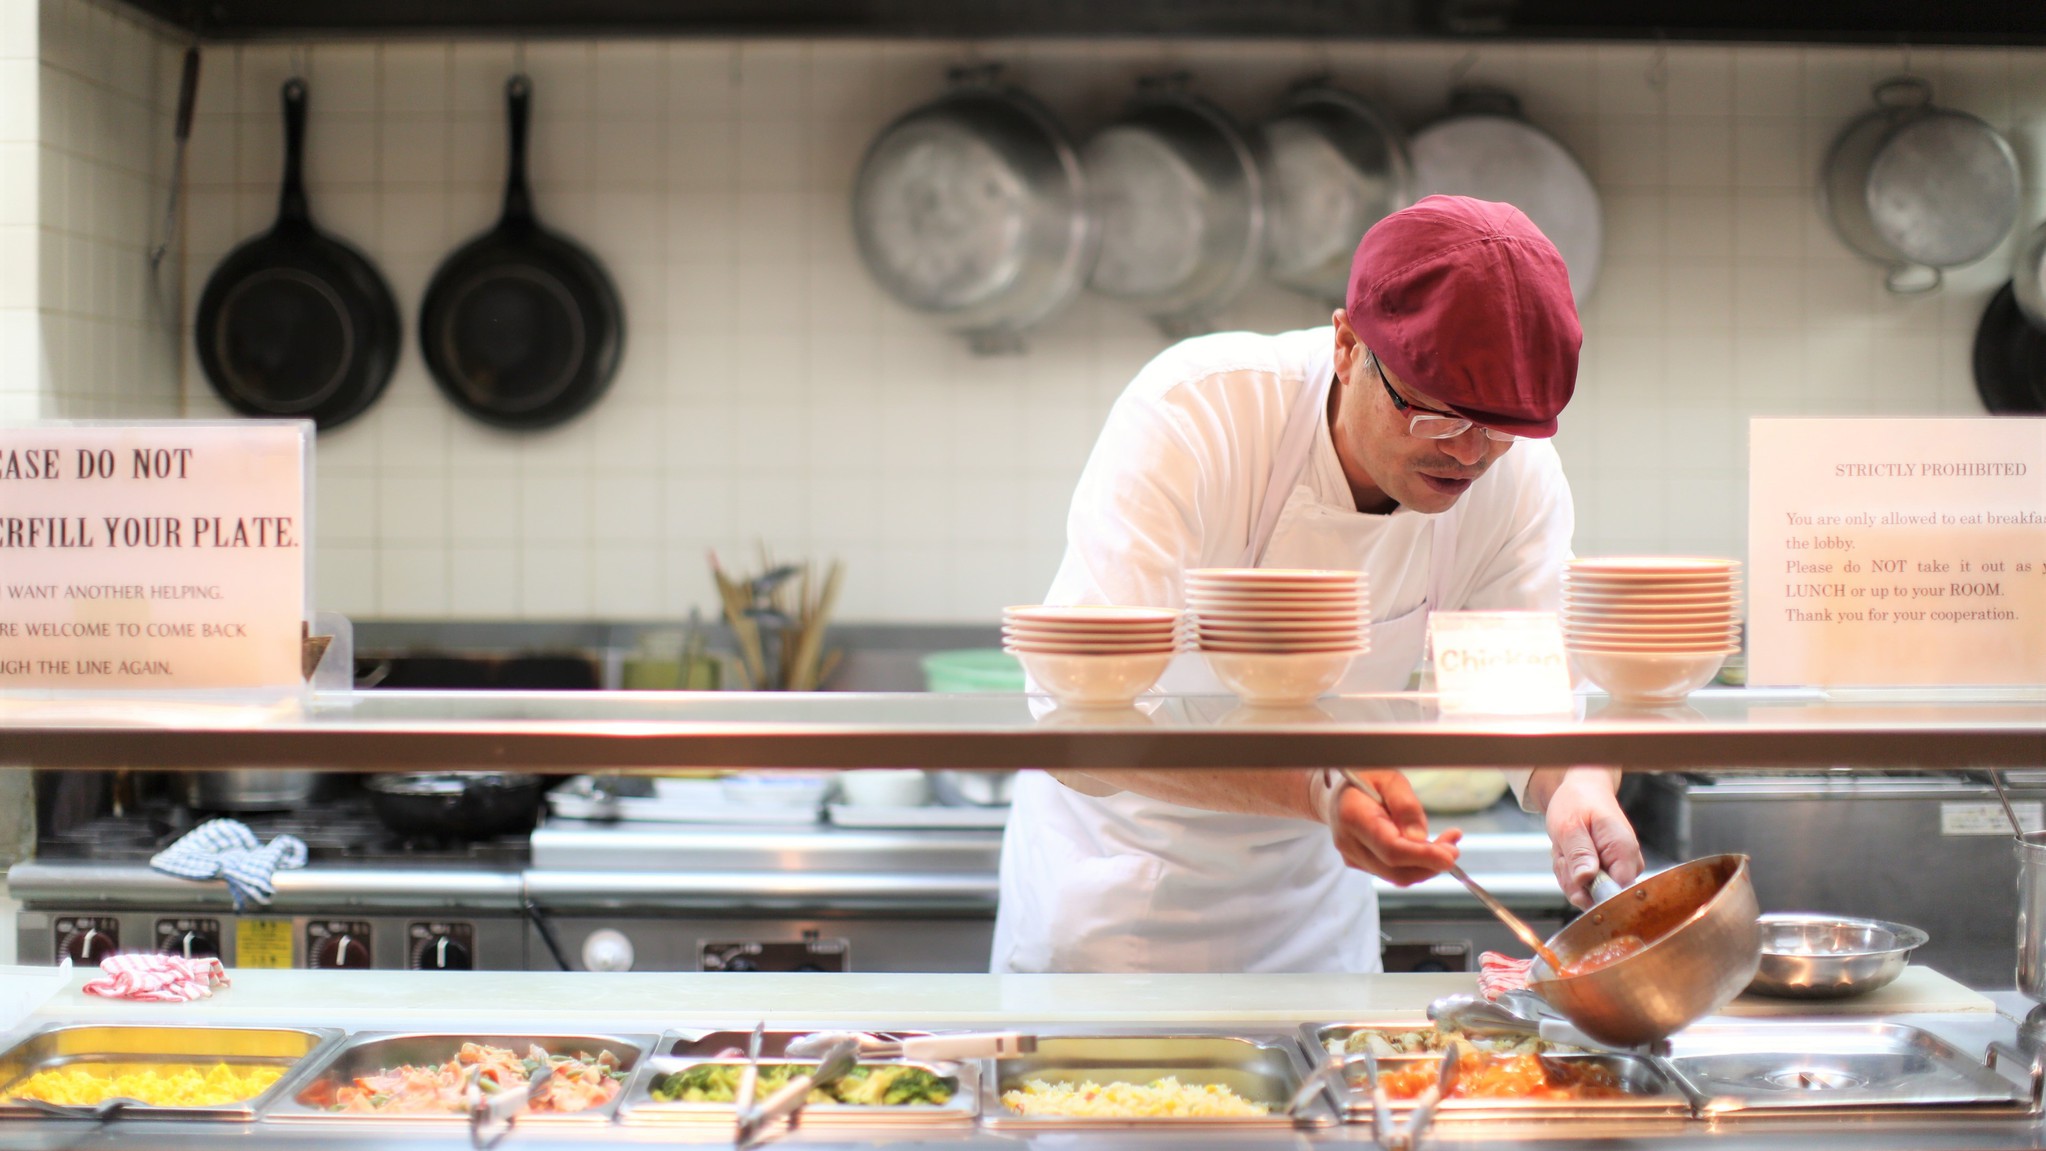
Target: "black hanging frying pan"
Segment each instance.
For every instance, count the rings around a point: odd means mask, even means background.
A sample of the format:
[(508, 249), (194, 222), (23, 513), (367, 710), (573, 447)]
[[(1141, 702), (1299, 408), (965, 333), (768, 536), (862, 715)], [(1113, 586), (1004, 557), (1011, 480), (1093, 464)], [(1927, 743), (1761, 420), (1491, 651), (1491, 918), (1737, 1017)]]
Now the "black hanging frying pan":
[(2012, 285), (2006, 284), (1997, 292), (1983, 313), (1973, 347), (1973, 369), (1978, 392), (1992, 414), (2046, 414), (2046, 332), (2030, 324), (2018, 305)]
[(457, 405), (483, 421), (507, 428), (530, 429), (560, 424), (589, 407), (612, 382), (623, 348), (623, 313), (616, 290), (600, 264), (579, 245), (542, 227), (535, 216), (525, 170), (531, 87), (528, 77), (515, 75), (506, 83), (510, 133), (510, 162), (502, 215), (496, 227), (455, 251), (434, 274), (421, 309), (420, 334), (425, 361), (438, 385)]
[(317, 230), (311, 220), (301, 171), (308, 91), (302, 79), (292, 78), (282, 88), (287, 153), (278, 216), (273, 228), (233, 249), (213, 271), (201, 296), (195, 327), (197, 357), (211, 385), (230, 406), (250, 416), (311, 418), (321, 429), (332, 428), (363, 412), (383, 391), (395, 366), (402, 338), (400, 317), (388, 286), (367, 259), (354, 248)]

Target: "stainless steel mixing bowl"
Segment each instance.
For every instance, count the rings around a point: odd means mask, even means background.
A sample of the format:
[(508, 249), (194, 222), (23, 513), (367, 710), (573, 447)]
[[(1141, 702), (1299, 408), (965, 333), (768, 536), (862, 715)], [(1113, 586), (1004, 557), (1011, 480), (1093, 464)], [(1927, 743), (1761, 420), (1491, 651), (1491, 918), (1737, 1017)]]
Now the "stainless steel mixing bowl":
[(1911, 951), (1928, 941), (1927, 933), (1917, 928), (1878, 920), (1806, 913), (1778, 913), (1759, 916), (1762, 939), (1761, 962), (1748, 990), (1765, 995), (1790, 998), (1839, 998), (1870, 992), (1893, 981), (1905, 968)]

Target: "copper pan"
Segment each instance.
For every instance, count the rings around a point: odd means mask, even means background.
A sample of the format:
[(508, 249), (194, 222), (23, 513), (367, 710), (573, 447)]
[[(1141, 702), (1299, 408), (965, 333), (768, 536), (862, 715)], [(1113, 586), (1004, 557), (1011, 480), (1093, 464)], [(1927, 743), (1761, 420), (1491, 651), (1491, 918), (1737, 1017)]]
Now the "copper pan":
[(1641, 951), (1581, 974), (1558, 979), (1539, 958), (1531, 971), (1530, 989), (1587, 1035), (1610, 1046), (1635, 1047), (1656, 1042), (1730, 1002), (1754, 978), (1760, 959), (1759, 911), (1746, 854), (1722, 854), (1694, 860), (1643, 879), (1604, 900), (1547, 941), (1565, 966), (1614, 937), (1630, 933), (1650, 942)]

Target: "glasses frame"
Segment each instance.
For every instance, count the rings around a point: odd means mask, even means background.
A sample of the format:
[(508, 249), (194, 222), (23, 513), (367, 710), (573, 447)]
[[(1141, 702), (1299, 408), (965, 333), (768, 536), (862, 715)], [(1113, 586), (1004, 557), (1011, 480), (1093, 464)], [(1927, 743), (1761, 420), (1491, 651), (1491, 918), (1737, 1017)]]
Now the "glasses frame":
[[(1394, 390), (1381, 364), (1369, 348), (1365, 353), (1368, 365), (1377, 376), (1396, 409), (1402, 414), (1409, 415), (1409, 433), (1415, 437), (1430, 440), (1454, 439), (1477, 427), (1489, 441), (1512, 443), (1525, 438), (1517, 434), (1485, 426), (1453, 412), (1434, 409), (1411, 403)], [(1450, 430), (1434, 430), (1438, 424)], [(1424, 421), (1430, 430), (1423, 431)]]

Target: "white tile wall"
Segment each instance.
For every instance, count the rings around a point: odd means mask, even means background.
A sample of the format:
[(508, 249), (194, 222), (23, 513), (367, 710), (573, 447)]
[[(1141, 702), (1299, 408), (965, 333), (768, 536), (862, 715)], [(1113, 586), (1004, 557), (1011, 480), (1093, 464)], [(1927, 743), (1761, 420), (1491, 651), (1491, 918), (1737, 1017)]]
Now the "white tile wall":
[[(158, 238), (172, 171), (169, 145), (181, 48), (128, 12), (89, 0), (0, 0), (8, 15), (0, 37), (27, 21), (31, 45), (25, 60), (6, 59), (5, 41), (0, 39), (0, 310), (7, 307), (6, 283), (25, 266), (36, 285), (36, 350), (19, 360), (11, 353), (0, 396), (19, 387), (17, 369), (37, 364), (21, 414), (46, 418), (169, 418), (183, 414), (179, 358), (182, 267), (174, 249), (154, 272), (147, 257)], [(7, 234), (15, 224), (5, 208), (18, 185), (31, 197), (20, 241), (26, 254), (18, 264)], [(25, 123), (27, 144), (7, 144), (16, 121)], [(10, 101), (16, 79), (30, 90), (26, 104)]]
[[(319, 579), (321, 606), (376, 617), (648, 617), (712, 605), (705, 553), (745, 560), (763, 540), (779, 555), (845, 559), (845, 619), (976, 622), (1041, 593), (1059, 557), (1065, 500), (1110, 401), (1163, 339), (1123, 308), (1089, 299), (1034, 332), (1025, 357), (982, 360), (873, 290), (854, 256), (845, 201), (861, 149), (891, 116), (938, 91), (948, 63), (1000, 59), (1082, 136), (1113, 113), (1137, 74), (1167, 66), (1192, 71), (1199, 89), (1247, 119), (1264, 113), (1291, 80), (1316, 71), (1383, 101), (1411, 125), (1438, 113), (1456, 77), (1505, 85), (1588, 165), (1605, 198), (1610, 233), (1602, 286), (1584, 308), (1587, 342), (1579, 390), (1559, 442), (1578, 496), (1579, 551), (1743, 551), (1746, 417), (1758, 413), (1976, 413), (1968, 346), (1985, 296), (2008, 275), (2009, 247), (1954, 275), (1940, 295), (1900, 300), (1834, 238), (1818, 210), (1813, 179), (1828, 141), (1866, 103), (1869, 84), (1908, 65), (1934, 81), (1938, 95), (2009, 132), (2027, 173), (2026, 228), (2046, 213), (2046, 51), (1693, 46), (1408, 44), (720, 42), (716, 41), (264, 43), (210, 53), (189, 169), (185, 309), (220, 255), (271, 220), (280, 160), (277, 87), (296, 70), (311, 83), (310, 178), (315, 219), (374, 256), (411, 323), (436, 261), (495, 218), (503, 166), (502, 81), (519, 66), (536, 81), (533, 163), (542, 218), (591, 247), (620, 283), (629, 313), (625, 366), (604, 402), (567, 428), (518, 436), (476, 426), (443, 403), (410, 345), (388, 394), (366, 417), (319, 440)], [(83, 255), (111, 202), (128, 219), (148, 171), (120, 149), (74, 156), (43, 146), (95, 176), (93, 198), (58, 197), (87, 216), (44, 236), (44, 302), (98, 300), (75, 277), (123, 274)], [(43, 119), (62, 138), (117, 111), (156, 126), (137, 149), (166, 138), (163, 98), (81, 74)], [(1261, 287), (1224, 317), (1229, 324), (1273, 331), (1325, 319), (1317, 305)], [(220, 412), (188, 349), (181, 374), (189, 413)], [(106, 22), (85, 0), (50, 0), (54, 10)], [(81, 348), (51, 349), (68, 373)]]
[(35, 314), (40, 285), (35, 233), (38, 212), (37, 116), (39, 103), (36, 64), (38, 52), (38, 7), (30, 0), (0, 1), (0, 420), (31, 419), (39, 415), (41, 346)]

